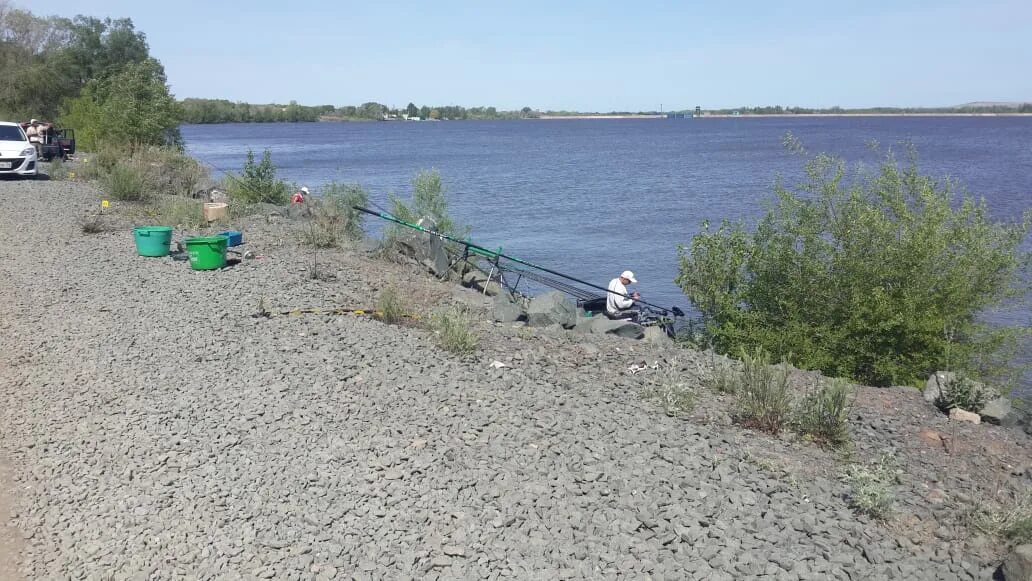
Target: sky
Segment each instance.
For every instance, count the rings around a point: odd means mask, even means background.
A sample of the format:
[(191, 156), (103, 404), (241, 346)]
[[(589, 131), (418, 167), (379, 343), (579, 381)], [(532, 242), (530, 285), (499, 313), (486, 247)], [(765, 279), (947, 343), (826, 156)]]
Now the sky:
[(146, 35), (153, 55), (163, 63), (176, 97), (226, 98), (233, 101), (344, 105), (374, 101), (391, 106), (420, 105), (494, 106), (503, 109), (630, 111), (775, 105), (812, 107), (947, 106), (976, 101), (1032, 101), (1032, 0), (955, 1), (951, 0), (783, 1), (695, 2), (525, 1), (516, 3), (439, 0), (433, 3), (308, 0), (297, 2), (250, 0), (245, 10), (217, 0), (141, 1), (137, 0), (13, 1), (39, 15), (129, 17)]

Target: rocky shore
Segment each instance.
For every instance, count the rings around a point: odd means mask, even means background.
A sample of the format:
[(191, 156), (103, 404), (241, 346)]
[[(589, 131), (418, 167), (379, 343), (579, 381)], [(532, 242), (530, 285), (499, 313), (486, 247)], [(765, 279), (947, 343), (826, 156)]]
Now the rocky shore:
[[(37, 579), (885, 579), (992, 579), (1011, 549), (971, 525), (972, 513), (1025, 492), (1032, 483), (1032, 440), (1020, 429), (952, 421), (927, 403), (918, 390), (861, 388), (849, 422), (854, 445), (845, 451), (828, 451), (789, 433), (776, 438), (732, 423), (730, 397), (702, 388), (715, 356), (667, 345), (492, 321), (492, 300), (477, 292), (430, 278), (420, 265), (385, 263), (359, 248), (315, 253), (298, 245), (295, 223), (274, 213), (240, 220), (246, 248), (258, 256), (218, 271), (194, 272), (182, 261), (136, 257), (131, 230), (114, 207), (109, 231), (84, 234), (81, 217), (99, 205), (99, 193), (87, 183), (42, 181), (0, 181), (0, 484), (0, 517), (8, 521), (0, 542), (0, 565), (16, 578)], [(260, 303), (271, 310), (317, 307), (371, 308), (388, 284), (400, 289), (417, 312), (454, 302), (480, 313), (481, 346), (473, 355), (458, 357), (436, 348), (431, 332), (417, 325), (388, 325), (367, 317), (344, 315), (254, 317)], [(884, 522), (853, 511), (842, 474), (846, 465), (865, 465), (891, 459), (893, 511)], [(641, 394), (672, 371), (698, 387), (696, 406), (687, 416), (670, 416)]]

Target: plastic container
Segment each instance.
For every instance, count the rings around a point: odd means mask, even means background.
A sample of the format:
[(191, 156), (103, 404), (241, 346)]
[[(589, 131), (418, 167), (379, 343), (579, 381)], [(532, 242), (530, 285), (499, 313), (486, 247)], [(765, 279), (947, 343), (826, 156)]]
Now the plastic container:
[(169, 255), (172, 236), (173, 227), (163, 226), (146, 226), (134, 228), (134, 237), (137, 251), (140, 256), (151, 257), (163, 257)]
[(227, 237), (229, 247), (234, 247), (242, 244), (242, 233), (238, 231), (226, 231), (218, 234), (218, 235)]
[(227, 237), (218, 235), (216, 236), (195, 237), (184, 240), (192, 270), (212, 270), (221, 268), (226, 265)]
[(204, 203), (202, 210), (204, 219), (209, 222), (221, 219), (224, 219), (228, 217), (228, 204), (224, 203)]

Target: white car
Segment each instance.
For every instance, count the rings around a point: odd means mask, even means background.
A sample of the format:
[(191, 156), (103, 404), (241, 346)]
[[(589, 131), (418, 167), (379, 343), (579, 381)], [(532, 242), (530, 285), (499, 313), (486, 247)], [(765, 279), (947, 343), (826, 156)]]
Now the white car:
[(0, 122), (0, 175), (37, 176), (37, 155), (35, 147), (30, 143), (23, 129), (18, 123), (6, 122)]

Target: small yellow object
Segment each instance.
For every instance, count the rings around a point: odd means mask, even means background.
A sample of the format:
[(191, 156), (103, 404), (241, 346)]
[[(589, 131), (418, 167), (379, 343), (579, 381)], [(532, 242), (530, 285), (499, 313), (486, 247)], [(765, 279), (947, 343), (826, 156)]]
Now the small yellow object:
[(110, 204), (108, 200), (102, 200), (101, 205), (102, 208), (109, 208)]
[(75, 177), (75, 173), (73, 172), (69, 172), (68, 175), (70, 179), (74, 179)]

